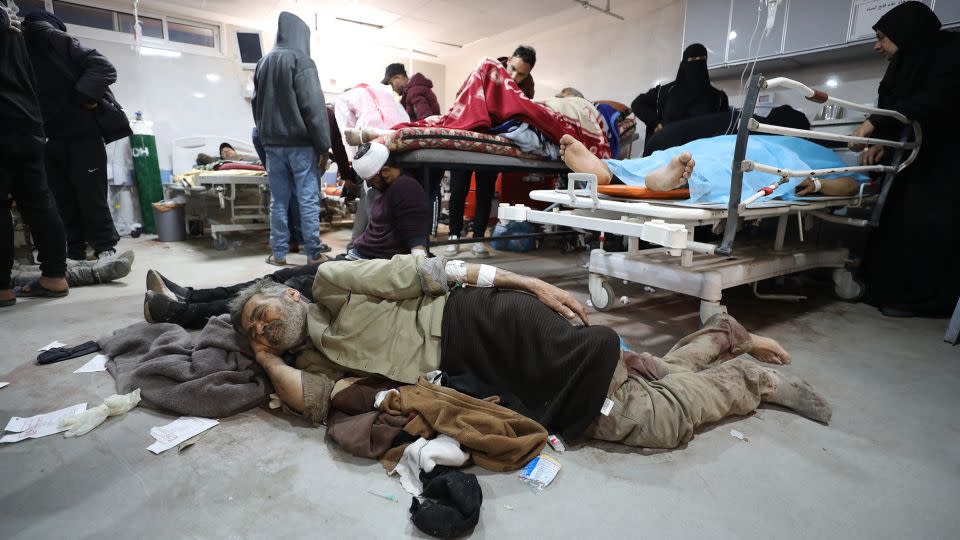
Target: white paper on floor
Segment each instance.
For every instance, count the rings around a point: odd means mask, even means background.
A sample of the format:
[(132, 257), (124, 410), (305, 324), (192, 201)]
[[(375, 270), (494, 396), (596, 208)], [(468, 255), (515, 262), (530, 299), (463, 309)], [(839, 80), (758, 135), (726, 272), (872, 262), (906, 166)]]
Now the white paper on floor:
[(741, 432), (737, 430), (731, 428), (730, 433), (731, 436), (740, 440), (746, 442), (748, 441), (747, 437)]
[(66, 344), (58, 341), (54, 341), (49, 344), (39, 349), (38, 348), (38, 352), (45, 352), (51, 349), (56, 348), (64, 347)]
[(73, 373), (80, 373), (99, 372), (106, 371), (105, 363), (109, 360), (108, 356), (102, 354), (98, 354), (81, 367), (74, 371)]
[(0, 382), (0, 389), (1, 389), (6, 386), (10, 384), (9, 382)]
[(182, 417), (166, 425), (159, 427), (153, 427), (150, 431), (150, 433), (157, 441), (146, 449), (154, 453), (158, 454), (183, 443), (195, 436), (219, 424), (218, 420), (196, 417)]
[(67, 429), (59, 426), (61, 420), (86, 411), (87, 403), (82, 403), (56, 411), (27, 418), (13, 417), (8, 423), (4, 430), (14, 433), (0, 437), (0, 443), (17, 442), (29, 438), (37, 438), (61, 432)]

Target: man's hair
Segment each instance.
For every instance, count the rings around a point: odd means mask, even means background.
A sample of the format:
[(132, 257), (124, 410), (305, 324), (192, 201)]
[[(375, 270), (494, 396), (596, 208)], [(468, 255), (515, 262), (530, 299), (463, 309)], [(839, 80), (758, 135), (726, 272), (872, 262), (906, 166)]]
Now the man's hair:
[(572, 87), (567, 87), (562, 89), (558, 96), (559, 97), (575, 97), (584, 98), (584, 96), (581, 92), (576, 89)]
[(535, 66), (536, 62), (536, 51), (532, 47), (524, 45), (519, 45), (516, 49), (511, 56), (519, 58), (526, 63), (530, 65), (531, 69)]
[(242, 336), (248, 337), (247, 330), (242, 323), (242, 315), (244, 307), (255, 295), (262, 295), (268, 297), (280, 298), (287, 292), (288, 287), (278, 283), (269, 279), (261, 279), (242, 290), (230, 300), (228, 307), (233, 328)]

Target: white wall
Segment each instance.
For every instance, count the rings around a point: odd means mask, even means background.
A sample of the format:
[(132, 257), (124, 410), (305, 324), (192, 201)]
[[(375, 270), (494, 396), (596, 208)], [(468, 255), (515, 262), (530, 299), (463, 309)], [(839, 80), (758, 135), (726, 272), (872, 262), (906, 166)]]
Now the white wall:
[(533, 46), (537, 52), (537, 63), (532, 72), (536, 82), (536, 97), (540, 99), (552, 96), (566, 86), (578, 88), (589, 100), (610, 99), (629, 104), (636, 95), (654, 85), (657, 80), (673, 80), (681, 51), (684, 9), (683, 0), (645, 0), (629, 2), (613, 2), (612, 9), (627, 19), (623, 21), (590, 10), (576, 9), (538, 20), (513, 31), (485, 39), (467, 47), (454, 58), (445, 59), (448, 89), (446, 107), (451, 104), (455, 93), (467, 76), (485, 56), (497, 57), (509, 55), (521, 43)]
[(154, 122), (161, 170), (170, 170), (170, 147), (173, 140), (180, 137), (204, 134), (222, 135), (249, 141), (253, 123), (249, 101), (242, 95), (250, 72), (242, 70), (236, 60), (228, 57), (206, 56), (184, 53), (178, 58), (155, 57), (138, 55), (130, 45), (80, 37), (84, 45), (98, 49), (117, 67), (118, 81), (111, 87), (119, 101), (131, 116), (137, 110), (143, 111), (145, 119)]
[[(879, 57), (848, 62), (827, 64), (822, 66), (765, 72), (765, 77), (782, 76), (794, 79), (813, 87), (827, 91), (829, 94), (861, 104), (875, 104), (878, 85), (887, 65), (885, 60)], [(774, 105), (786, 104), (804, 112), (812, 121), (819, 112), (822, 106), (804, 99), (799, 93), (785, 90), (778, 90), (774, 96)], [(732, 106), (742, 106), (743, 96), (738, 78), (714, 80), (713, 84), (727, 93)], [(839, 85), (835, 88), (828, 88), (825, 82), (834, 78)]]

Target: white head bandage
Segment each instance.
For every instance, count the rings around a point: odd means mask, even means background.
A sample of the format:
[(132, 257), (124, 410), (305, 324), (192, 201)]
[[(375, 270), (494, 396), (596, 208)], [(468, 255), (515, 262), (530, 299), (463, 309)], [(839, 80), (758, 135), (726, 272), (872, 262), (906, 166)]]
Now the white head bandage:
[(361, 146), (354, 158), (352, 163), (354, 171), (364, 180), (368, 180), (377, 174), (387, 162), (390, 153), (386, 146), (380, 143), (373, 142)]

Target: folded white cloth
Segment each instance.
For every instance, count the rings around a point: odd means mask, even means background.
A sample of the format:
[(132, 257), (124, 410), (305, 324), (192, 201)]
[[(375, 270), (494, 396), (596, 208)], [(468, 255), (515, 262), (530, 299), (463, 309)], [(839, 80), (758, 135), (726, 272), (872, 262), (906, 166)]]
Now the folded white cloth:
[(443, 465), (457, 467), (462, 466), (470, 457), (469, 453), (462, 451), (458, 442), (454, 439), (446, 435), (441, 435), (431, 440), (421, 438), (409, 445), (395, 468), (390, 474), (399, 474), (402, 487), (413, 496), (420, 496), (423, 490), (423, 486), (419, 476), (421, 469), (428, 473), (432, 472), (437, 465)]

